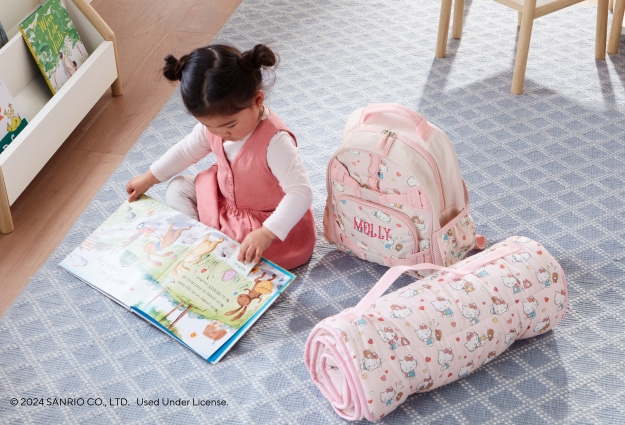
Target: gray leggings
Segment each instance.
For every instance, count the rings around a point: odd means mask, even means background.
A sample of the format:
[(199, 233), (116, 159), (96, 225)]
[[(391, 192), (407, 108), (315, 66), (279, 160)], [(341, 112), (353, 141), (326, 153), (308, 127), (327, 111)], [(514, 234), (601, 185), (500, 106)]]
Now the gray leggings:
[(165, 196), (167, 205), (197, 220), (198, 219), (197, 206), (197, 200), (195, 184), (195, 176), (177, 176), (171, 179), (167, 187)]

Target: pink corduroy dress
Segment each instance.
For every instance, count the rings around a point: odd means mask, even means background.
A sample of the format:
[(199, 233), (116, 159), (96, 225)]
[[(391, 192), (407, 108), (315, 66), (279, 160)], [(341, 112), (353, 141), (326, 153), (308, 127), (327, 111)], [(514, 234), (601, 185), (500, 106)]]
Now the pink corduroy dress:
[[(197, 175), (196, 182), (197, 203), (199, 220), (206, 225), (218, 229), (239, 242), (243, 240), (248, 233), (261, 227), (264, 221), (273, 213), (285, 194), (269, 167), (266, 158), (269, 142), (278, 131), (287, 131), (295, 138), (288, 128), (274, 113), (270, 112), (269, 116), (259, 123), (231, 164), (227, 159), (223, 147), (223, 140), (209, 132), (207, 134), (211, 148), (216, 157), (216, 163)], [(316, 240), (316, 232), (312, 209), (309, 209), (289, 233), (285, 240), (275, 239), (271, 246), (263, 253), (264, 257), (287, 269), (291, 269), (306, 263), (312, 254)]]

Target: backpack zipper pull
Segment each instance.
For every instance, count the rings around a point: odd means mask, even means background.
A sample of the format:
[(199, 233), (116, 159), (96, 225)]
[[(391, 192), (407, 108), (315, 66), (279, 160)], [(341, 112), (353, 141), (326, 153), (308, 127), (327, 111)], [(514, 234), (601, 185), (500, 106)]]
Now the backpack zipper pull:
[(376, 147), (376, 149), (384, 152), (384, 155), (386, 155), (390, 149), (393, 143), (396, 139), (396, 133), (393, 131), (388, 129), (384, 129), (382, 132), (385, 136), (379, 143)]

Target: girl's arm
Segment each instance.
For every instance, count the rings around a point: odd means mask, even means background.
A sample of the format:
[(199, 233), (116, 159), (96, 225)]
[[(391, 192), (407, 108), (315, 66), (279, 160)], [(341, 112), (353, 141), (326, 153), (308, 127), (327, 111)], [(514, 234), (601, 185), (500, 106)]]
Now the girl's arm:
[(155, 184), (169, 180), (173, 176), (199, 161), (211, 152), (206, 136), (206, 131), (203, 124), (198, 123), (189, 134), (179, 142), (170, 148), (161, 158), (154, 162), (146, 173), (135, 177), (127, 183), (126, 190), (129, 195), (128, 200), (133, 201)]
[(303, 165), (298, 149), (292, 137), (287, 132), (279, 132), (270, 143), (267, 152), (267, 159), (269, 167), (278, 180), (285, 195), (272, 215), (265, 220), (264, 225), (275, 235), (282, 240), (286, 239), (289, 232), (300, 220), (312, 205), (313, 193), (307, 172)]
[(197, 123), (188, 135), (169, 149), (165, 154), (151, 165), (150, 170), (155, 177), (161, 182), (166, 181), (187, 168), (197, 163), (211, 152), (206, 133), (206, 129), (203, 124)]
[(282, 240), (286, 239), (289, 232), (300, 220), (312, 204), (312, 190), (307, 173), (301, 161), (298, 150), (292, 137), (287, 132), (279, 132), (270, 142), (267, 153), (267, 161), (271, 170), (278, 180), (285, 195), (271, 216), (266, 219), (261, 228), (249, 233), (242, 242), (238, 260), (242, 261), (258, 263), (263, 253), (271, 244), (276, 237)]
[(131, 202), (135, 200), (144, 193), (151, 187), (156, 184), (161, 182), (150, 172), (152, 171), (148, 171), (141, 175), (137, 176), (132, 179), (127, 183), (126, 190), (128, 194), (128, 201)]

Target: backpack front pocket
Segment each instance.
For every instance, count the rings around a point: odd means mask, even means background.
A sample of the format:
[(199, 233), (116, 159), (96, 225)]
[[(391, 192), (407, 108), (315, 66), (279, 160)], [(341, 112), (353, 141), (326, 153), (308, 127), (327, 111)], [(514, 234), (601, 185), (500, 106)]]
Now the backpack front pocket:
[(407, 259), (419, 252), (419, 239), (418, 232), (413, 222), (403, 214), (393, 209), (355, 197), (346, 195), (338, 198), (335, 204), (335, 216), (336, 224), (339, 228), (339, 242), (360, 256), (367, 259), (375, 259), (383, 263), (382, 259)]

